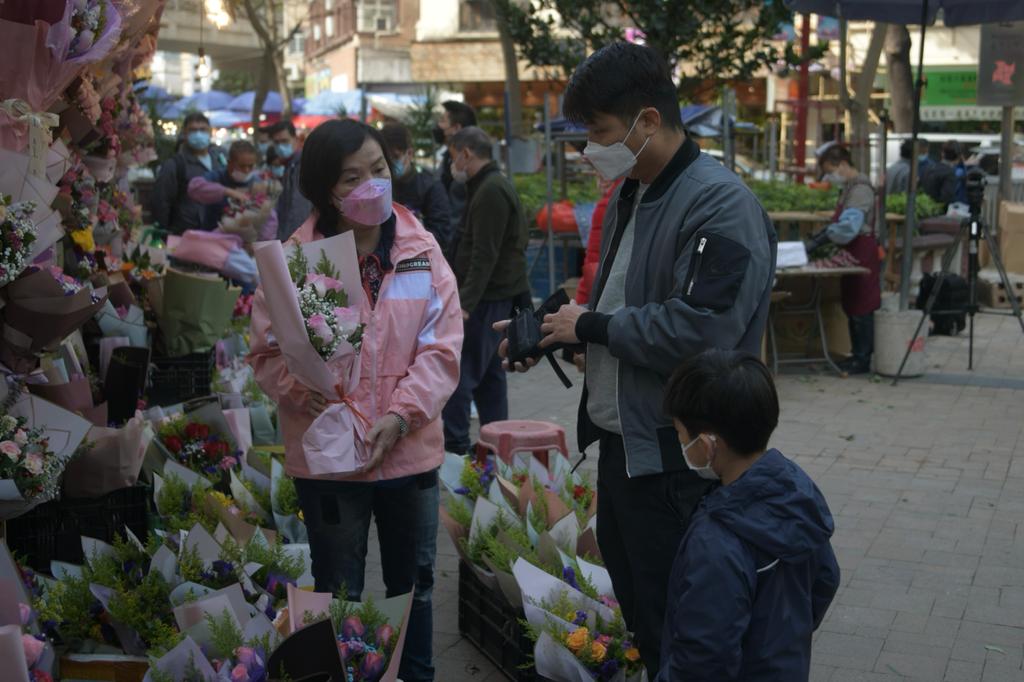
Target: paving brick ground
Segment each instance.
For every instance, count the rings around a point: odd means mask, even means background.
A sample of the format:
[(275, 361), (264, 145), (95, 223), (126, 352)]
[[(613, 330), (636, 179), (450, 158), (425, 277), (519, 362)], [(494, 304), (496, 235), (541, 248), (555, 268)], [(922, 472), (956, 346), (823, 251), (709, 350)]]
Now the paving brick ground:
[[(929, 340), (929, 378), (903, 381), (897, 388), (875, 378), (840, 379), (811, 371), (779, 377), (779, 388), (783, 403), (782, 422), (772, 444), (800, 463), (822, 488), (836, 518), (835, 547), (842, 570), (842, 587), (813, 643), (813, 682), (912, 680), (960, 682), (1024, 681), (1024, 440), (1021, 435), (1024, 412), (1024, 339), (1014, 319), (979, 316), (975, 373), (966, 374), (966, 338)], [(496, 681), (504, 676), (457, 633), (457, 557), (443, 530), (440, 539), (435, 599), (435, 647), (439, 682)], [(578, 389), (564, 390), (550, 371), (541, 366), (529, 375), (514, 377), (509, 391), (513, 417), (553, 421), (567, 428), (572, 445)], [(367, 583), (375, 594), (383, 591), (377, 556), (374, 551)], [(596, 455), (583, 466), (595, 470)]]

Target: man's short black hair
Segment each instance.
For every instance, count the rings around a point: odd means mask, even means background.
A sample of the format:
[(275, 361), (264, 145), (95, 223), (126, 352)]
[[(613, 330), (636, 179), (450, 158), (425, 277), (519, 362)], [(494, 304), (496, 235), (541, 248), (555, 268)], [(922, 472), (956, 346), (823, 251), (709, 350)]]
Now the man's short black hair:
[(912, 140), (908, 139), (902, 142), (900, 146), (900, 158), (903, 159), (908, 160), (912, 159), (913, 155), (913, 145)]
[(701, 433), (716, 434), (738, 455), (751, 455), (764, 451), (773, 432), (778, 424), (780, 410), (778, 396), (770, 372), (758, 358), (742, 352), (711, 349), (692, 357), (675, 371), (666, 389), (665, 410), (669, 416), (682, 422), (692, 439)]
[(209, 127), (210, 122), (206, 115), (201, 112), (190, 112), (183, 118), (182, 129), (186, 128), (193, 123), (203, 123)]
[(291, 120), (281, 120), (262, 129), (262, 131), (272, 136), (284, 130), (288, 131), (292, 137), (296, 137), (296, 129)]
[(477, 125), (477, 121), (475, 113), (472, 107), (462, 102), (451, 100), (441, 103), (447, 113), (449, 122), (453, 124), (457, 124), (464, 128)]
[(471, 126), (462, 129), (453, 136), (448, 145), (451, 150), (456, 151), (460, 151), (466, 149), (477, 158), (487, 160), (493, 159), (493, 141), (487, 133), (478, 127)]
[(652, 48), (625, 42), (617, 42), (598, 50), (578, 66), (570, 79), (564, 96), (563, 113), (567, 119), (576, 124), (587, 124), (592, 122), (598, 114), (614, 115), (629, 126), (642, 108), (652, 107), (657, 109), (665, 126), (679, 131), (683, 128), (677, 92), (667, 63)]
[(244, 154), (251, 154), (258, 157), (257, 147), (249, 140), (240, 139), (233, 142), (230, 147), (228, 157), (233, 160)]
[(403, 153), (407, 151), (412, 145), (412, 137), (410, 131), (404, 124), (393, 122), (385, 125), (381, 130), (381, 135), (389, 149), (395, 151)]

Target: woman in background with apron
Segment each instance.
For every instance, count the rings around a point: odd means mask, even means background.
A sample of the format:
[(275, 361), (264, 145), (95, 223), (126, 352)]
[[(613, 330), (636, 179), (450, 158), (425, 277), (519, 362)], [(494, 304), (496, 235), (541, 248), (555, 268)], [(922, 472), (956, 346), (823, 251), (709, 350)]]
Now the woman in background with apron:
[(840, 145), (833, 145), (824, 150), (818, 158), (824, 179), (841, 188), (840, 194), (831, 224), (821, 233), (814, 238), (809, 248), (813, 248), (827, 241), (837, 244), (860, 266), (869, 269), (868, 274), (844, 276), (841, 281), (841, 302), (848, 319), (852, 350), (850, 357), (838, 366), (849, 374), (864, 374), (870, 372), (874, 341), (874, 311), (880, 307), (880, 264), (879, 247), (874, 228), (876, 209), (875, 192), (867, 176), (861, 173), (853, 166), (849, 149)]

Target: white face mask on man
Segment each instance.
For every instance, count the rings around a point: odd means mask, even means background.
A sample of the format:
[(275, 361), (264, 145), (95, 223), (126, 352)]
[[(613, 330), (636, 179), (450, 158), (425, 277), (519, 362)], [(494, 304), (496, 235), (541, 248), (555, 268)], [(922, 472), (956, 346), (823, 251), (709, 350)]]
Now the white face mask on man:
[(617, 180), (630, 172), (635, 165), (639, 156), (645, 149), (651, 137), (646, 138), (640, 150), (634, 154), (624, 142), (629, 139), (643, 111), (637, 115), (623, 140), (608, 146), (589, 141), (583, 153), (603, 178), (607, 181)]
[[(700, 478), (708, 480), (720, 480), (720, 476), (713, 469), (711, 463), (714, 452), (713, 448), (709, 451), (707, 464), (700, 466), (694, 465), (687, 454), (687, 450), (692, 447), (700, 440), (700, 436), (696, 437), (688, 444), (682, 445), (682, 453), (688, 468), (697, 474)], [(708, 436), (713, 446), (716, 442), (716, 436)]]

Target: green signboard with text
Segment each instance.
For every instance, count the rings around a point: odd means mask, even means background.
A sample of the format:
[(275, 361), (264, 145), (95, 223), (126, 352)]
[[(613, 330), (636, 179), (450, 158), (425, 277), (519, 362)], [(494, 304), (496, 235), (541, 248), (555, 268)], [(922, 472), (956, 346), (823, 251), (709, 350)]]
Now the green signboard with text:
[(977, 71), (975, 66), (957, 67), (942, 66), (930, 67), (926, 66), (924, 70), (925, 80), (925, 87), (922, 100), (922, 106), (938, 106), (977, 105)]

